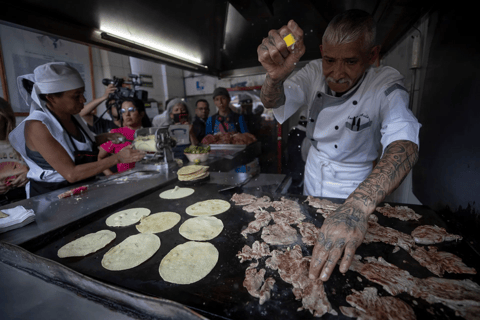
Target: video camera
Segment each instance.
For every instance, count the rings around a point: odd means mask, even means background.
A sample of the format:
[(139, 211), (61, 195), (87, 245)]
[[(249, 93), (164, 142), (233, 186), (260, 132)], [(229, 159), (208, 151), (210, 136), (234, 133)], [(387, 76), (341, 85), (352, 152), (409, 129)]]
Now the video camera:
[[(107, 109), (111, 109), (114, 106), (117, 110), (117, 114), (120, 115), (121, 104), (121, 100), (128, 97), (132, 98), (136, 98), (146, 103), (148, 99), (148, 92), (144, 90), (137, 90), (137, 87), (142, 86), (141, 78), (137, 75), (133, 74), (129, 74), (130, 81), (125, 81), (124, 79), (115, 77), (111, 79), (106, 78), (101, 81), (106, 86), (112, 84), (118, 89), (109, 95), (107, 101), (115, 100), (115, 103), (107, 104)], [(132, 85), (132, 89), (122, 86), (125, 84)]]

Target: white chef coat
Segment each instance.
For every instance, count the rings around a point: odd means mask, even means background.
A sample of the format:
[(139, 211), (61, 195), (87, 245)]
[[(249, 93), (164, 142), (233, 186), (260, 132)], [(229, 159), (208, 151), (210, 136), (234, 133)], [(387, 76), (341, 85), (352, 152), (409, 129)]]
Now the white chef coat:
[(274, 110), (274, 115), (281, 124), (304, 105), (309, 106), (309, 123), (311, 127), (310, 136), (307, 127), (307, 135), (312, 139), (312, 146), (309, 151), (305, 171), (305, 181), (304, 194), (309, 195), (336, 198), (346, 198), (371, 173), (374, 161), (378, 155), (378, 151), (382, 148), (382, 153), (390, 143), (400, 140), (407, 140), (419, 145), (419, 130), (421, 126), (408, 107), (409, 95), (403, 84), (403, 76), (396, 70), (390, 67), (383, 66), (375, 68), (370, 67), (356, 85), (341, 97), (334, 97), (327, 85), (322, 70), (322, 60), (318, 59), (311, 62), (294, 75), (287, 79), (284, 84), (286, 100), (285, 105)]

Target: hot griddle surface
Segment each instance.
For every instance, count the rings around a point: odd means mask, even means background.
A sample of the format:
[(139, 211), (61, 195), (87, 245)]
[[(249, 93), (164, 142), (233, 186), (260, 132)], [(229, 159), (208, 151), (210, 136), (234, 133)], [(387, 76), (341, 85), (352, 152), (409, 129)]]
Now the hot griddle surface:
[[(261, 240), (259, 232), (245, 238), (239, 234), (254, 218), (254, 214), (246, 212), (232, 203), (232, 208), (226, 212), (216, 216), (223, 221), (225, 228), (218, 237), (209, 241), (219, 250), (219, 261), (210, 274), (196, 283), (188, 285), (177, 285), (163, 281), (158, 272), (159, 265), (164, 256), (177, 245), (187, 242), (178, 232), (179, 226), (190, 217), (185, 212), (186, 207), (199, 201), (210, 199), (230, 200), (232, 193), (218, 193), (219, 185), (207, 184), (193, 187), (196, 192), (189, 197), (177, 200), (166, 200), (158, 198), (160, 193), (176, 186), (171, 185), (146, 196), (120, 209), (108, 212), (101, 218), (61, 237), (33, 253), (60, 263), (81, 273), (101, 281), (151, 296), (160, 297), (181, 303), (212, 319), (219, 318), (236, 318), (301, 319), (314, 317), (307, 311), (296, 312), (302, 302), (296, 300), (291, 290), (292, 286), (280, 279), (277, 271), (267, 270), (265, 277), (273, 276), (276, 280), (271, 299), (261, 306), (256, 298), (251, 297), (243, 286), (245, 270), (251, 262), (240, 263), (236, 255), (245, 244), (251, 245), (255, 240)], [(132, 269), (123, 271), (108, 271), (101, 266), (102, 257), (109, 249), (123, 241), (127, 237), (138, 233), (134, 225), (123, 228), (114, 228), (106, 226), (105, 221), (108, 216), (120, 210), (137, 207), (149, 208), (154, 213), (164, 211), (172, 211), (181, 214), (181, 220), (173, 229), (157, 234), (161, 240), (161, 247), (153, 257), (141, 265)], [(338, 318), (326, 313), (324, 319), (350, 319), (341, 314), (339, 306), (349, 306), (344, 298), (351, 293), (351, 289), (360, 290), (369, 286), (377, 287), (382, 296), (389, 296), (380, 286), (370, 282), (355, 272), (349, 271), (343, 276), (336, 267), (329, 281), (325, 285), (325, 290), (330, 301), (339, 314)], [(104, 229), (115, 231), (118, 237), (109, 245), (103, 249), (86, 257), (61, 259), (56, 254), (59, 248), (77, 238)], [(422, 267), (402, 249), (396, 253), (392, 253), (393, 246), (381, 243), (362, 244), (356, 252), (364, 257), (371, 256), (380, 257), (408, 271), (415, 277), (423, 278), (433, 276), (426, 268)], [(408, 234), (416, 227), (423, 224), (434, 224), (448, 228), (433, 211), (423, 206), (409, 206), (424, 217), (420, 221), (403, 222), (397, 219), (387, 218), (377, 212), (380, 225), (391, 227)], [(431, 305), (420, 299), (415, 299), (406, 294), (397, 296), (412, 306), (418, 318), (452, 319), (456, 318), (453, 311), (440, 304)], [(464, 241), (438, 245), (439, 249), (453, 253), (461, 257), (467, 265), (480, 270), (475, 254)], [(298, 199), (304, 213), (307, 217), (306, 222), (311, 222), (320, 227), (324, 219), (315, 209), (303, 202), (307, 197), (295, 195), (287, 198)], [(471, 279), (476, 282), (480, 282), (478, 276), (445, 274), (444, 278), (459, 279)], [(266, 195), (260, 188), (244, 191), (257, 196)], [(299, 236), (299, 242), (305, 255), (311, 255), (312, 248), (302, 244)], [(271, 250), (283, 248), (287, 246), (270, 246)], [(262, 258), (258, 268), (263, 267), (266, 258)], [(280, 196), (268, 195), (274, 200), (279, 200)]]

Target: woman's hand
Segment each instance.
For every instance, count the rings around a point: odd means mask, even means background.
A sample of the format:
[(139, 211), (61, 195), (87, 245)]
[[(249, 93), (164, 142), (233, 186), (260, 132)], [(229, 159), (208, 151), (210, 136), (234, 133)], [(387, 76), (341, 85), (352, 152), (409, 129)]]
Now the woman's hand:
[(11, 188), (16, 188), (25, 186), (28, 181), (27, 175), (28, 171), (28, 170), (20, 174), (14, 179), (10, 182), (10, 185), (13, 187)]
[(131, 145), (124, 147), (119, 153), (115, 154), (118, 158), (119, 163), (130, 163), (137, 162), (141, 160), (142, 160), (146, 153), (147, 152), (132, 149)]

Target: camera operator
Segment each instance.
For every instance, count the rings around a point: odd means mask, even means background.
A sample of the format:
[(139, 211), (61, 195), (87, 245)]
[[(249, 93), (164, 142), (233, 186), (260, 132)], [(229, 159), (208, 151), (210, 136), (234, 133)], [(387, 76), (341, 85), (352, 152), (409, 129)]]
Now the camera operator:
[[(95, 114), (95, 110), (101, 103), (109, 98), (110, 94), (113, 94), (117, 89), (114, 84), (109, 84), (106, 89), (104, 95), (86, 104), (80, 113), (80, 116), (85, 120), (88, 125), (89, 129), (96, 134), (99, 134), (108, 132), (112, 129), (117, 128), (121, 126), (121, 122), (118, 118), (118, 114), (117, 110), (109, 110), (109, 113), (113, 120), (114, 121), (98, 117)], [(110, 104), (116, 100), (109, 100), (106, 107), (109, 109)], [(117, 109), (113, 107), (112, 109)]]

